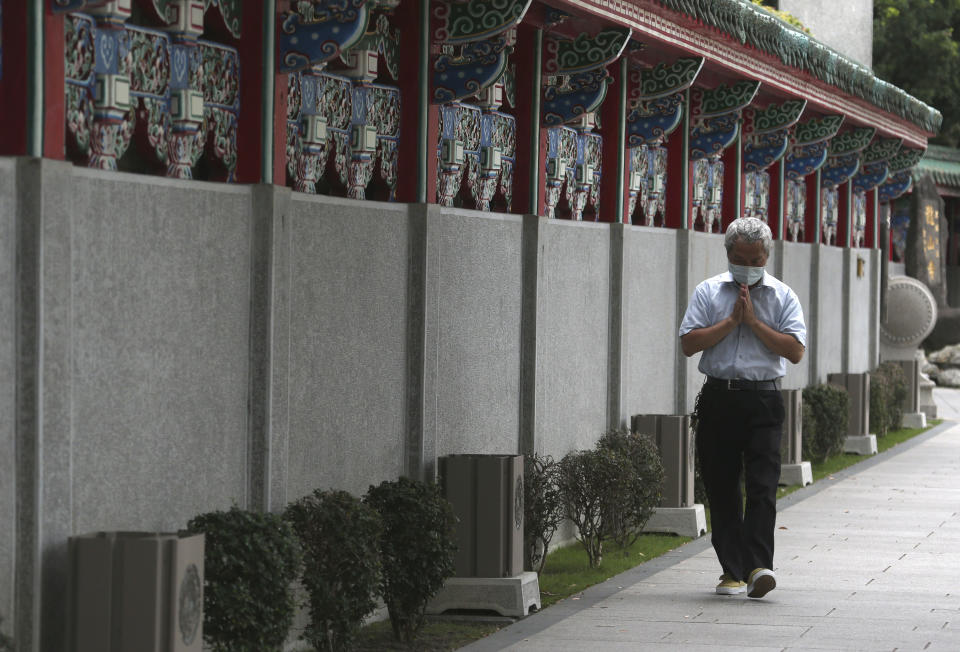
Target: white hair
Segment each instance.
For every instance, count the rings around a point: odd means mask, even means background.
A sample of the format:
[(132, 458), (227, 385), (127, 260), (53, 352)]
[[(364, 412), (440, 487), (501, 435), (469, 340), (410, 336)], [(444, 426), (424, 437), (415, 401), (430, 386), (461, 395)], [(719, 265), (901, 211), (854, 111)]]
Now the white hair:
[(740, 241), (749, 244), (757, 242), (761, 242), (766, 255), (770, 256), (773, 240), (772, 233), (768, 225), (761, 219), (754, 217), (743, 217), (734, 220), (729, 224), (725, 233), (725, 247), (728, 253), (730, 252), (736, 242)]

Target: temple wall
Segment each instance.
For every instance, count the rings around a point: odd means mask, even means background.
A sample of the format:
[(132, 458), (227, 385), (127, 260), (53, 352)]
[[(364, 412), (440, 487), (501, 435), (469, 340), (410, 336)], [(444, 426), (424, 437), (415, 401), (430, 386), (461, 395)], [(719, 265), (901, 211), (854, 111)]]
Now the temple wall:
[[(439, 454), (537, 451), (558, 457), (573, 449), (590, 447), (604, 430), (639, 413), (675, 414), (690, 411), (702, 381), (696, 357), (683, 358), (676, 333), (694, 285), (728, 268), (720, 234), (491, 214), (435, 206), (361, 202), (301, 194), (268, 185), (242, 186), (177, 181), (88, 170), (45, 159), (0, 159), (0, 346), (0, 518), (16, 526), (0, 530), (0, 612), (11, 615), (15, 601), (14, 557), (20, 577), (43, 583), (44, 614), (64, 613), (67, 536), (102, 529), (175, 530), (197, 513), (236, 505), (277, 510), (313, 489), (337, 487), (361, 495), (369, 485), (406, 473), (432, 478)], [(789, 386), (801, 387), (837, 370), (846, 354), (851, 370), (873, 364), (859, 331), (872, 328), (877, 254), (809, 244), (778, 243), (767, 265), (800, 295), (814, 343), (804, 363), (790, 371)], [(850, 301), (844, 299), (844, 275), (861, 253), (867, 258), (864, 278), (849, 277)]]
[[(872, 290), (879, 278), (879, 268), (869, 250), (845, 250), (845, 270), (848, 288), (845, 295), (849, 298), (846, 307), (847, 311), (846, 344), (846, 371), (850, 373), (863, 373), (876, 367), (877, 363), (876, 357), (878, 335), (876, 331), (879, 315), (879, 303)], [(858, 264), (862, 266), (858, 274)]]

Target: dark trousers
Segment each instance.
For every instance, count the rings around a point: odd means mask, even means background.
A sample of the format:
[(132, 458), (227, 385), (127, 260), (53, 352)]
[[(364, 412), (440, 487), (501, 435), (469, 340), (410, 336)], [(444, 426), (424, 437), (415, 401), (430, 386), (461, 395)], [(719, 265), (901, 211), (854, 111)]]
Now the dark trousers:
[[(745, 581), (754, 568), (773, 568), (774, 538), (776, 515), (776, 493), (780, 475), (780, 445), (784, 415), (783, 399), (779, 391), (730, 390), (707, 384), (698, 398), (696, 448), (711, 513), (712, 543), (724, 572), (732, 578)], [(745, 473), (746, 506), (741, 491), (741, 477)]]

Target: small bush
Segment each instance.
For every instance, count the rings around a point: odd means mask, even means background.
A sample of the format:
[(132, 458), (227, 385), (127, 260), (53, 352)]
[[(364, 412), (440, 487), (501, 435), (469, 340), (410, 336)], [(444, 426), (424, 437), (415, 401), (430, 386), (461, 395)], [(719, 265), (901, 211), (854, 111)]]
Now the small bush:
[(379, 538), (383, 528), (377, 511), (345, 491), (317, 491), (287, 506), (283, 516), (293, 527), (299, 539), (304, 556), (303, 584), (309, 596), (310, 622), (303, 637), (314, 649), (334, 652), (350, 649), (364, 619), (376, 606), (376, 593), (380, 579)]
[(803, 458), (819, 463), (832, 456), (842, 452), (848, 424), (848, 396), (845, 389), (826, 384), (807, 387), (803, 391), (803, 401), (804, 405), (802, 429), (803, 435)]
[(233, 506), (229, 511), (211, 512), (197, 516), (187, 524), (192, 533), (205, 533), (204, 641), (215, 652), (272, 652), (281, 650), (294, 616), (295, 602), (291, 586), (300, 567), (300, 554), (296, 536), (291, 527), (279, 515), (249, 512)]
[(901, 366), (895, 362), (888, 361), (883, 363), (870, 374), (870, 431), (881, 437), (885, 435), (890, 431), (901, 427), (904, 408), (907, 400), (907, 381)]
[(538, 573), (542, 572), (552, 538), (563, 519), (563, 500), (558, 484), (559, 465), (549, 456), (541, 456), (535, 453), (524, 457), (524, 529), (525, 567)]
[(664, 481), (664, 469), (657, 445), (650, 436), (621, 429), (615, 429), (603, 434), (596, 447), (624, 456), (631, 464), (632, 473), (623, 478), (621, 490), (617, 496), (611, 496), (606, 504), (605, 535), (625, 550), (635, 542), (640, 535), (644, 526), (660, 503)]
[(628, 479), (633, 473), (632, 464), (627, 458), (606, 448), (572, 452), (564, 456), (559, 463), (559, 484), (564, 501), (565, 514), (577, 528), (577, 539), (584, 545), (591, 568), (598, 568), (602, 561), (604, 539), (608, 538), (610, 527), (605, 521), (605, 517), (609, 518), (612, 512), (609, 505), (624, 493), (629, 484)]
[(442, 496), (439, 486), (401, 477), (398, 481), (386, 481), (375, 487), (370, 486), (364, 501), (380, 513), (384, 526), (379, 542), (383, 568), (381, 594), (387, 606), (394, 636), (411, 646), (424, 622), (424, 614), (428, 601), (442, 587), (445, 580), (453, 575), (456, 550), (455, 526), (456, 520), (449, 502)]

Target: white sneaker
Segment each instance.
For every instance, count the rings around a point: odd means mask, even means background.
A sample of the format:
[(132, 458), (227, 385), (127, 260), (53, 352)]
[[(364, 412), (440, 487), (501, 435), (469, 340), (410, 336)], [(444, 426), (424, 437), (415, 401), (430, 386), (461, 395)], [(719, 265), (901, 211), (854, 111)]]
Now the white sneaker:
[(765, 568), (758, 568), (750, 573), (748, 580), (747, 596), (751, 598), (762, 598), (768, 593), (776, 587), (776, 579), (773, 571)]

